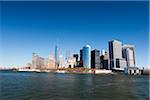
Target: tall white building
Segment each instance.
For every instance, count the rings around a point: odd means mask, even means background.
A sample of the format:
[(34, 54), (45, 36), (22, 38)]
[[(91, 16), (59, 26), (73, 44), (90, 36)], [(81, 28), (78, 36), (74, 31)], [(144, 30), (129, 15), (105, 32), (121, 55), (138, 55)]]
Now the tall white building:
[(59, 57), (59, 68), (63, 68), (63, 56), (61, 54)]
[(111, 40), (113, 41), (109, 41), (109, 50), (110, 64), (110, 69), (112, 69), (116, 68), (116, 59), (122, 59), (122, 43), (121, 42), (116, 40)]
[(45, 67), (45, 58), (39, 56), (38, 54), (34, 53), (32, 55), (32, 68), (35, 69), (44, 69)]
[(65, 68), (74, 68), (75, 62), (75, 58), (71, 56), (70, 51), (68, 51), (66, 57), (67, 55), (66, 60)]
[(74, 68), (75, 62), (75, 58), (71, 57), (70, 56), (67, 60), (66, 65), (67, 68)]
[(135, 67), (136, 66), (135, 59), (135, 52), (134, 45), (124, 45), (123, 48), (123, 53), (122, 51), (123, 55), (123, 58), (125, 58), (127, 62), (127, 66), (130, 67)]
[(122, 57), (122, 43), (121, 42), (116, 40), (111, 40), (113, 41), (109, 41), (109, 51), (110, 65), (110, 69), (125, 70), (123, 69), (127, 67), (127, 63), (125, 59), (125, 58)]
[(35, 69), (36, 69), (37, 65), (38, 61), (37, 63), (38, 57), (39, 56), (35, 53), (33, 53), (32, 56), (32, 68)]
[(55, 58), (53, 54), (51, 53), (48, 58), (48, 62), (46, 70), (47, 69), (56, 69), (55, 62)]
[(40, 58), (38, 54), (37, 53), (33, 53), (32, 56), (32, 67), (33, 69), (37, 69), (41, 67), (40, 63), (41, 64), (40, 62)]

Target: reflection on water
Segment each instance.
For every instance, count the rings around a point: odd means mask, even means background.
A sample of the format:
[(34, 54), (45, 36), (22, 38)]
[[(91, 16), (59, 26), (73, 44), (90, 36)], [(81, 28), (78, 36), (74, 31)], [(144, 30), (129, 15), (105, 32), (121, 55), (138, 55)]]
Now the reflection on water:
[(149, 93), (148, 88), (148, 76), (137, 76), (117, 75), (103, 75), (83, 74), (64, 74), (44, 73), (40, 73), (12, 72), (0, 72), (0, 77), (1, 75), (0, 82), (1, 88), (0, 99), (3, 100), (22, 100), (20, 99), (29, 100), (27, 99), (34, 100), (41, 100), (45, 99), (52, 100), (105, 100), (136, 100), (148, 100)]

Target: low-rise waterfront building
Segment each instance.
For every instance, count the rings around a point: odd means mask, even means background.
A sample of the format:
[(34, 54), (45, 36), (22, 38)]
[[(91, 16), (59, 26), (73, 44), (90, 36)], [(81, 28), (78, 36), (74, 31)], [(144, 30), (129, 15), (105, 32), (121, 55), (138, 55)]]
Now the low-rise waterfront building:
[(129, 75), (141, 75), (142, 74), (142, 70), (137, 67), (129, 67), (125, 68), (125, 73)]

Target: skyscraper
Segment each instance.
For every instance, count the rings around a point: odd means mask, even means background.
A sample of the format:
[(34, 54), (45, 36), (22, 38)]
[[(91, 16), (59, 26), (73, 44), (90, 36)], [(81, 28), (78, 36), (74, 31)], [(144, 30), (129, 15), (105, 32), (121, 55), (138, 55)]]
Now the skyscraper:
[(38, 57), (40, 57), (35, 53), (33, 53), (32, 56), (32, 68), (35, 69), (37, 68), (38, 61)]
[(100, 68), (100, 51), (96, 49), (94, 50), (92, 50), (91, 53), (91, 68), (101, 69)]
[(80, 57), (79, 66), (82, 67), (83, 67), (83, 50), (81, 48), (80, 53)]
[(105, 51), (106, 53), (105, 49), (102, 49), (101, 54), (101, 55), (105, 55)]
[(55, 65), (57, 69), (59, 66), (59, 49), (57, 45), (56, 44), (55, 51)]
[(74, 68), (75, 62), (75, 58), (71, 57), (70, 56), (67, 60), (66, 67), (69, 68)]
[(136, 66), (135, 59), (135, 52), (134, 45), (124, 45), (123, 48), (123, 52), (122, 50), (123, 56), (123, 58), (125, 58), (127, 62), (127, 66), (130, 67), (135, 67)]
[(63, 68), (63, 56), (61, 54), (59, 57), (59, 68)]
[(75, 59), (75, 63), (74, 67), (78, 67), (79, 65), (79, 58), (78, 54), (74, 54), (73, 57)]
[(74, 68), (75, 66), (76, 59), (75, 58), (71, 56), (70, 52), (69, 50), (67, 55), (66, 62), (66, 66), (64, 67), (70, 68)]
[(45, 58), (41, 57), (36, 53), (33, 53), (32, 56), (32, 68), (35, 69), (44, 69), (45, 67)]
[(83, 59), (83, 67), (86, 68), (91, 68), (91, 46), (89, 45), (87, 45), (83, 47), (83, 53), (82, 55)]
[[(110, 69), (114, 69), (117, 68), (116, 63), (117, 60), (116, 59), (122, 59), (122, 43), (121, 42), (116, 40), (111, 40), (113, 41), (109, 41), (109, 50), (110, 64)], [(120, 61), (121, 60), (119, 60), (119, 61)]]
[(109, 56), (107, 52), (105, 50), (105, 53), (102, 53), (101, 57), (100, 55), (100, 59), (101, 67), (99, 68), (104, 69), (109, 69)]
[(48, 62), (47, 66), (48, 64), (47, 69), (55, 69), (56, 68), (55, 63), (55, 58), (52, 53), (51, 53), (48, 58)]

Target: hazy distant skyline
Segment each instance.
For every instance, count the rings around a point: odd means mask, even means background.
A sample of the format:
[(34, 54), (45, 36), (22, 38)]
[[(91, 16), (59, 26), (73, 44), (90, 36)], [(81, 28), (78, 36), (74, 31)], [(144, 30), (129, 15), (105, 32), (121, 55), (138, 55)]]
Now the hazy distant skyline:
[(32, 53), (34, 52), (38, 53), (43, 57), (48, 57), (51, 50), (54, 55), (55, 45), (58, 44), (60, 49), (60, 53), (65, 57), (66, 55), (66, 51), (70, 49), (71, 54), (78, 53), (81, 48), (88, 43), (92, 46), (93, 49), (106, 49), (108, 52), (108, 41), (115, 39), (122, 41), (123, 44), (130, 44), (135, 45), (136, 59), (136, 66), (148, 66), (148, 56), (149, 18), (149, 1), (141, 2), (133, 2), (129, 1), (123, 2), (112, 1), (106, 2), (102, 1), (98, 2), (36, 2), (38, 1), (32, 2), (4, 2), (0, 1), (1, 7), (1, 25), (0, 23), (1, 31), (1, 36), (0, 41), (2, 41), (2, 48), (0, 52), (0, 66), (22, 66), (27, 63), (32, 61)]

